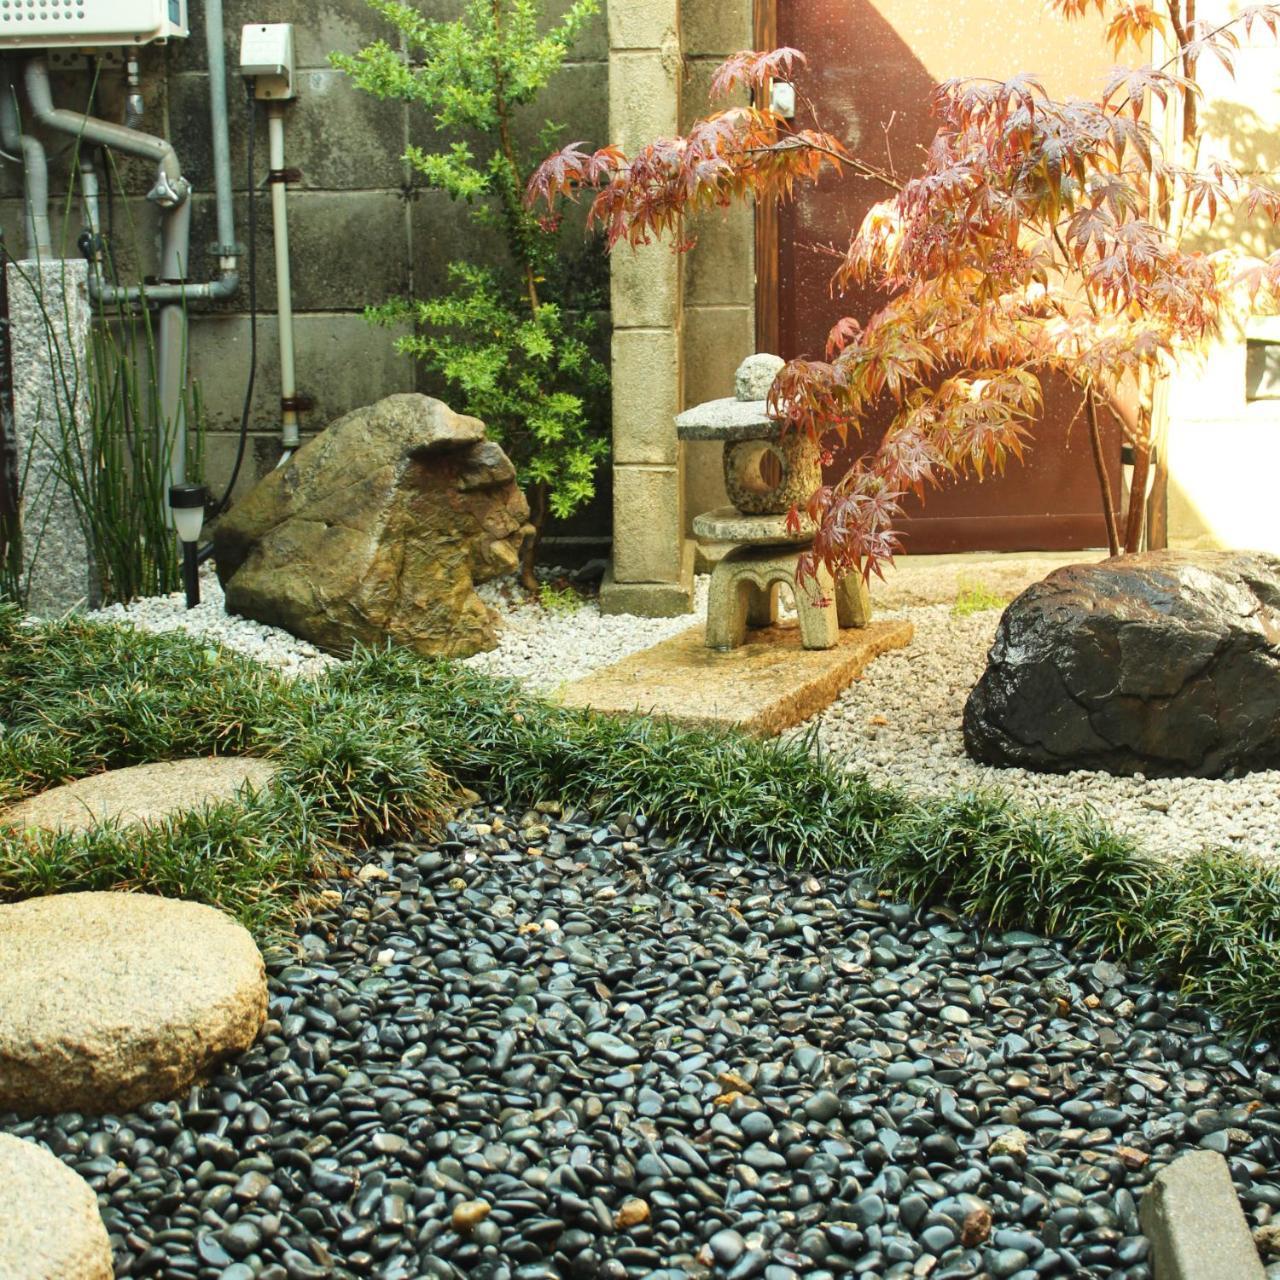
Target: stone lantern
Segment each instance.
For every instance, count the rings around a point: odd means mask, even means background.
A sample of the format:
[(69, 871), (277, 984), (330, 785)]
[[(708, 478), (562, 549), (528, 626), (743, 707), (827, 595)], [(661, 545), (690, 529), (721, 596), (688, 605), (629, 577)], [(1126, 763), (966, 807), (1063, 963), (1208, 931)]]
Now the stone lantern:
[(822, 482), (818, 445), (801, 431), (784, 431), (784, 425), (768, 416), (766, 402), (769, 389), (784, 361), (775, 355), (757, 354), (745, 359), (735, 376), (735, 396), (705, 403), (680, 414), (675, 421), (680, 440), (723, 441), (725, 486), (733, 505), (699, 515), (692, 524), (695, 535), (702, 540), (734, 544), (712, 571), (705, 644), (714, 649), (733, 649), (745, 643), (748, 627), (767, 627), (777, 622), (779, 585), (786, 584), (794, 593), (802, 645), (809, 650), (835, 647), (841, 627), (865, 627), (871, 618), (866, 584), (858, 573), (834, 581), (826, 567), (820, 564), (815, 575), (797, 584), (796, 569), (799, 555), (812, 546), (815, 528), (803, 513), (799, 531), (787, 530), (787, 513), (802, 505)]

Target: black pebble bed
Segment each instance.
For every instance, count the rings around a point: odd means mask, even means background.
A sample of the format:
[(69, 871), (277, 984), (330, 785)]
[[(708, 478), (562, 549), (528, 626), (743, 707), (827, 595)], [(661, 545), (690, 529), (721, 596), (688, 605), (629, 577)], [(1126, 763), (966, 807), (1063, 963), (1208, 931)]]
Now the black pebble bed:
[(297, 952), (270, 955), (270, 1021), (256, 1048), (184, 1099), (117, 1117), (0, 1118), (0, 1128), (45, 1143), (97, 1189), (121, 1276), (304, 1280), (315, 1277), (662, 1278), (998, 1277), (1149, 1276), (1135, 1205), (1155, 1170), (1198, 1145), (1226, 1153), (1247, 1215), (1256, 1227), (1280, 1208), (1280, 1061), (1263, 1045), (1246, 1052), (1223, 1037), (1209, 1014), (1174, 1007), (1168, 996), (1107, 963), (1019, 932), (986, 937), (950, 916), (883, 901), (843, 873), (793, 873), (735, 852), (665, 840), (640, 816), (606, 827), (492, 808), (463, 815), (440, 844), (391, 846), (354, 878), (333, 882), (326, 907), (300, 930)]

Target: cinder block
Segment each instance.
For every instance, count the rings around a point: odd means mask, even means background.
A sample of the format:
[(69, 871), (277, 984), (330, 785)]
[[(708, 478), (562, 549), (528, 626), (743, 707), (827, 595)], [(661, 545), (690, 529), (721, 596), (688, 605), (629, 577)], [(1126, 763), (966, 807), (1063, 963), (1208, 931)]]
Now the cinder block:
[[(294, 311), (359, 310), (409, 292), (408, 219), (404, 197), (398, 192), (379, 191), (301, 192), (290, 195), (288, 208)], [(209, 250), (216, 238), (215, 203), (211, 194), (193, 197), (192, 278), (204, 278), (217, 269)], [(258, 304), (263, 311), (274, 311), (277, 304), (271, 217), (265, 194), (258, 208), (257, 243)], [(247, 201), (242, 194), (235, 201), (236, 231), (241, 242), (247, 239)], [(238, 296), (221, 310), (247, 310), (247, 292), (243, 284)], [(247, 260), (241, 260), (242, 279), (247, 269)]]
[(754, 252), (754, 205), (742, 201), (722, 210), (711, 210), (687, 221), (687, 229), (696, 239), (694, 246), (683, 255), (685, 306), (739, 305), (754, 308), (755, 273)]
[(723, 57), (741, 50), (753, 48), (753, 0), (682, 0), (680, 8), (684, 52), (690, 57), (705, 56)]
[(618, 464), (674, 465), (677, 458), (677, 441), (673, 419), (680, 410), (680, 337), (676, 329), (648, 330), (617, 330), (612, 337), (613, 457)]
[(609, 62), (609, 131), (613, 140), (629, 154), (660, 137), (671, 137), (678, 131), (680, 116), (679, 56), (673, 59), (656, 52), (612, 51)]
[(638, 582), (617, 582), (613, 565), (608, 569), (601, 585), (599, 604), (601, 612), (606, 615), (626, 614), (654, 618), (677, 617), (691, 612), (693, 608), (693, 580), (694, 560), (692, 543), (686, 542), (682, 550), (680, 578), (672, 583)]
[(738, 307), (686, 307), (684, 315), (684, 400), (687, 407), (734, 394), (734, 374), (741, 361), (754, 352), (754, 308)]
[(683, 543), (682, 478), (678, 467), (614, 465), (613, 563), (615, 580), (619, 582), (680, 582)]
[[(372, 327), (360, 314), (295, 316), (296, 361), (299, 390), (313, 399), (315, 407), (303, 417), (304, 430), (320, 430), (341, 415), (393, 393), (414, 389), (415, 371), (412, 361), (394, 351), (396, 332)], [(233, 432), (238, 429), (248, 369), (249, 327), (248, 317), (223, 315), (191, 316), (190, 365), (192, 379), (199, 383), (206, 427), (211, 432)], [(279, 421), (279, 361), (276, 317), (260, 317), (258, 336), (258, 363), (249, 421), (252, 431), (273, 432)]]
[(1210, 1150), (1198, 1150), (1178, 1158), (1157, 1174), (1140, 1201), (1139, 1214), (1143, 1231), (1150, 1242), (1155, 1280), (1264, 1280), (1264, 1272), (1223, 1156)]
[[(710, 57), (686, 57), (682, 76), (680, 114), (680, 129), (685, 133), (696, 119), (706, 116), (709, 112), (722, 110), (729, 106), (746, 105), (750, 103), (750, 93), (740, 86), (729, 94), (712, 100), (710, 94), (710, 85), (723, 59), (717, 55)], [(743, 47), (751, 47), (749, 41)]]
[[(683, 532), (692, 537), (692, 520), (696, 515), (730, 505), (724, 482), (723, 463), (723, 443), (714, 440), (686, 443), (684, 450), (686, 524)], [(706, 549), (699, 547), (700, 555)]]
[(614, 328), (665, 328), (677, 324), (682, 302), (682, 267), (676, 249), (667, 242), (655, 241), (633, 249), (626, 245), (617, 245), (611, 256), (611, 309)]
[[(300, 179), (292, 185), (299, 190), (343, 191), (401, 187), (406, 169), (402, 160), (407, 140), (405, 103), (381, 100), (357, 88), (343, 72), (330, 69), (300, 72), (297, 78), (298, 97), (285, 108), (286, 165), (300, 170)], [(207, 74), (185, 73), (170, 77), (171, 135), (185, 174), (198, 192), (213, 190), (212, 154)], [(245, 186), (248, 116), (242, 92), (230, 96), (231, 171), (237, 190)], [(258, 109), (255, 164), (258, 182), (267, 172), (267, 111)]]
[(613, 0), (607, 7), (609, 44), (612, 49), (659, 49), (679, 43), (680, 0)]

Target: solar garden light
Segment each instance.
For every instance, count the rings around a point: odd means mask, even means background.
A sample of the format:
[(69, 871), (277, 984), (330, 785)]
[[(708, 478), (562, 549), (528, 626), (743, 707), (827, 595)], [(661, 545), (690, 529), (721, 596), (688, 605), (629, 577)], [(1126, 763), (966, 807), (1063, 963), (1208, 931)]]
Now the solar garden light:
[(183, 577), (187, 608), (191, 609), (200, 603), (198, 574), (197, 543), (202, 529), (207, 491), (204, 485), (185, 483), (171, 486), (169, 490), (169, 505), (175, 529), (183, 547)]

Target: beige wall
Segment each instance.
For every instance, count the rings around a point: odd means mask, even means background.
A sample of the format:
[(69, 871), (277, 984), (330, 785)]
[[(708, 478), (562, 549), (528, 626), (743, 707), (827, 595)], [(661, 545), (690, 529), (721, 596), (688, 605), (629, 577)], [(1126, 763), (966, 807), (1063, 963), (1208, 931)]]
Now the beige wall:
[[(1280, 342), (1280, 318), (1242, 316), (1200, 361), (1187, 361), (1170, 380), (1168, 413), (1169, 531), (1171, 545), (1260, 549), (1280, 554), (1280, 505), (1275, 494), (1280, 472), (1280, 401), (1246, 399), (1246, 338)], [(1235, 79), (1206, 58), (1199, 73), (1206, 92), (1202, 114), (1205, 130), (1200, 163), (1221, 157), (1273, 184), (1280, 165), (1280, 51), (1264, 37), (1253, 47), (1237, 54)], [(1238, 213), (1188, 238), (1190, 246), (1262, 257), (1280, 247), (1280, 235), (1261, 218)], [(1217, 24), (1241, 7), (1226, 0), (1201, 0), (1202, 16)]]
[[(755, 351), (754, 217), (749, 205), (738, 205), (703, 215), (693, 227), (698, 242), (684, 259), (685, 314), (684, 341), (684, 408), (732, 394), (734, 372), (743, 358)], [(709, 84), (717, 66), (730, 54), (753, 45), (752, 0), (682, 0), (685, 61), (681, 127), (686, 128), (709, 109)], [(685, 446), (686, 503), (684, 532), (689, 535), (692, 518), (698, 513), (729, 503), (723, 481), (721, 444), (702, 442)]]

